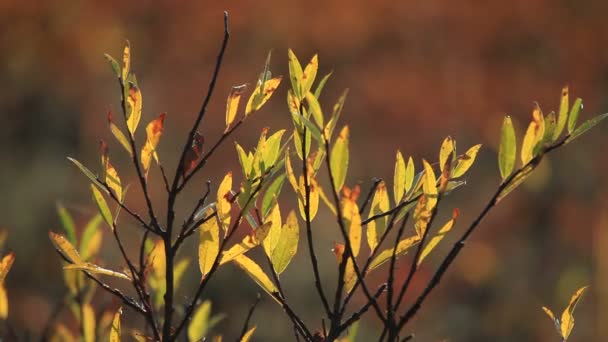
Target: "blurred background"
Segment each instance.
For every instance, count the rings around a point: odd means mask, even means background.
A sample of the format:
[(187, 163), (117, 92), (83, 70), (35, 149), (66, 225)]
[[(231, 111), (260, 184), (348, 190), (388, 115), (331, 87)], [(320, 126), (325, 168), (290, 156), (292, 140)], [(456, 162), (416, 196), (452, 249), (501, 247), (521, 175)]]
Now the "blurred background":
[[(533, 0), (444, 2), (440, 1), (208, 1), (0, 1), (1, 116), (0, 135), (0, 226), (10, 234), (3, 250), (16, 252), (16, 261), (6, 281), (10, 302), (9, 324), (22, 339), (37, 338), (68, 291), (62, 281), (61, 264), (47, 237), (48, 230), (61, 231), (55, 205), (59, 200), (75, 217), (79, 229), (95, 214), (86, 179), (65, 158), (71, 155), (97, 171), (99, 138), (110, 142), (112, 160), (125, 183), (137, 185), (127, 156), (107, 131), (106, 110), (119, 110), (119, 90), (103, 53), (120, 59), (125, 39), (130, 39), (134, 69), (143, 93), (144, 111), (141, 127), (166, 110), (166, 129), (159, 145), (160, 158), (172, 174), (187, 131), (202, 102), (222, 37), (222, 10), (229, 10), (231, 37), (215, 95), (201, 129), (207, 141), (214, 141), (224, 129), (225, 99), (232, 85), (256, 82), (269, 49), (273, 51), (272, 74), (288, 75), (286, 48), (292, 47), (304, 65), (314, 53), (319, 53), (320, 75), (333, 71), (320, 102), (328, 111), (345, 88), (351, 88), (341, 120), (351, 127), (351, 164), (347, 183), (369, 189), (372, 176), (391, 180), (396, 149), (414, 158), (419, 167), (421, 158), (436, 160), (442, 139), (451, 134), (462, 153), (472, 144), (483, 143), (477, 162), (466, 177), (468, 184), (443, 202), (443, 218), (458, 206), (462, 214), (451, 237), (463, 231), (487, 202), (500, 180), (496, 160), (499, 129), (505, 112), (513, 117), (520, 140), (536, 100), (546, 113), (558, 109), (561, 87), (569, 84), (571, 99), (584, 98), (583, 119), (608, 111), (608, 29), (605, 23), (608, 2), (600, 0)], [(560, 314), (574, 291), (587, 283), (592, 286), (578, 307), (572, 341), (597, 341), (608, 335), (608, 196), (606, 123), (546, 159), (534, 177), (488, 216), (408, 329), (420, 341), (556, 341), (554, 326), (540, 309), (544, 304)], [(291, 124), (284, 100), (288, 86), (286, 79), (264, 109), (251, 118), (192, 183), (178, 209), (184, 215), (209, 178), (215, 184), (229, 169), (239, 173), (232, 140), (252, 149), (263, 127), (276, 131)], [(226, 265), (203, 296), (214, 301), (214, 311), (229, 315), (215, 329), (230, 339), (236, 336), (258, 289), (239, 269)], [(321, 314), (301, 236), (300, 255), (283, 275), (288, 298), (312, 328), (319, 328)], [(266, 296), (252, 320), (258, 325), (255, 341), (291, 340), (293, 330), (278, 306)], [(335, 262), (331, 250), (337, 229), (324, 208), (315, 227), (324, 282), (333, 289)], [(199, 282), (195, 243), (189, 243), (180, 254), (193, 260), (177, 297), (185, 303)], [(420, 291), (451, 244), (447, 240), (431, 256), (414, 283), (413, 290)], [(116, 247), (106, 229), (100, 257), (108, 266), (121, 267)], [(358, 341), (374, 340), (379, 323), (370, 319), (362, 321)], [(156, 205), (166, 202), (159, 171), (153, 167), (151, 178)], [(132, 186), (127, 204), (141, 211), (144, 207), (138, 186)], [(127, 223), (122, 231), (132, 247), (141, 231)], [(115, 309), (118, 304), (99, 290), (97, 303)], [(63, 322), (74, 321), (65, 309), (55, 316)], [(398, 267), (402, 275), (408, 271), (409, 259), (404, 257)], [(124, 322), (139, 324), (134, 313), (127, 310)], [(288, 184), (282, 196), (293, 197)], [(384, 277), (378, 270), (377, 283)]]

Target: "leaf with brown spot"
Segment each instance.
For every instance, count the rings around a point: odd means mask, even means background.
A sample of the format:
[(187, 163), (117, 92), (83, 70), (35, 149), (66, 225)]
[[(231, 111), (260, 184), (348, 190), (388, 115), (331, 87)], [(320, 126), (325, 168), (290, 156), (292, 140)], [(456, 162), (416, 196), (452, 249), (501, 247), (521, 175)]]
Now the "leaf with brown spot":
[(227, 100), (226, 111), (226, 127), (225, 132), (227, 132), (230, 127), (235, 120), (240, 100), (247, 87), (247, 83), (239, 86), (233, 86), (230, 92)]
[(166, 115), (163, 111), (157, 118), (152, 121), (147, 125), (146, 130), (147, 137), (146, 142), (141, 152), (141, 161), (144, 172), (145, 177), (147, 177), (150, 168), (152, 157), (159, 164), (159, 161), (156, 149), (164, 129), (164, 120)]
[(142, 94), (138, 86), (131, 82), (130, 82), (128, 86), (128, 92), (127, 101), (128, 105), (127, 124), (128, 129), (132, 136), (134, 135), (140, 121), (142, 113)]

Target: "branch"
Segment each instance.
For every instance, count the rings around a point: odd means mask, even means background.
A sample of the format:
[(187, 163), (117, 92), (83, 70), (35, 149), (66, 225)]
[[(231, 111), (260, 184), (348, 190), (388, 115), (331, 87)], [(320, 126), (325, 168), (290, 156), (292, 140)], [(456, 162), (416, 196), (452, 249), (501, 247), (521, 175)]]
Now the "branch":
[(240, 341), (244, 335), (245, 335), (249, 328), (249, 323), (252, 316), (255, 310), (261, 299), (261, 297), (260, 293), (257, 293), (255, 302), (252, 304), (249, 310), (247, 315), (240, 335), (239, 336), (238, 340)]

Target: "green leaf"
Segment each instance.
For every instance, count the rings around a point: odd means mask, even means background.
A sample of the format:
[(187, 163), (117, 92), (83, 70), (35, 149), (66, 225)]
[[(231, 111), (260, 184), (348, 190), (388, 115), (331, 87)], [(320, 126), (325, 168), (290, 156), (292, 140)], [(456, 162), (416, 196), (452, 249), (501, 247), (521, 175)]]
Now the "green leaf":
[(299, 228), (297, 218), (295, 212), (291, 211), (288, 216), (286, 221), (281, 230), (278, 242), (272, 252), (271, 257), (271, 262), (276, 273), (281, 274), (286, 269), (290, 262), (297, 252), (299, 236)]
[(319, 98), (326, 83), (333, 72), (329, 72), (331, 73), (326, 74), (320, 81), (317, 86), (314, 93), (315, 98), (319, 99)]
[(243, 173), (244, 176), (247, 177), (251, 174), (253, 158), (253, 155), (248, 155), (241, 146), (237, 143), (235, 143), (235, 145), (237, 152), (239, 160)]
[(275, 164), (279, 155), (280, 150), (281, 146), (281, 139), (286, 130), (279, 130), (268, 138), (266, 141), (266, 146), (262, 154), (262, 159), (266, 168), (267, 169)]
[(280, 193), (286, 177), (285, 173), (281, 173), (277, 178), (276, 177), (267, 189), (263, 197), (262, 204), (262, 216), (266, 218), (266, 216), (270, 210), (274, 200), (277, 200)]
[(537, 165), (538, 164), (527, 164), (512, 180), (501, 192), (497, 198), (497, 203), (507, 196), (507, 195), (525, 181), (530, 175)]
[(331, 152), (331, 164), (330, 162), (332, 176), (334, 180), (335, 186), (337, 191), (340, 191), (345, 183), (349, 161), (349, 130), (348, 126), (344, 126), (335, 142)]
[(107, 193), (108, 193), (107, 189), (98, 181), (97, 176), (96, 176), (87, 168), (77, 160), (73, 158), (69, 157), (66, 158), (79, 168), (84, 175), (102, 190)]
[(110, 128), (110, 130), (113, 135), (124, 149), (127, 151), (130, 156), (132, 156), (132, 151), (130, 143), (126, 136), (123, 133), (120, 129), (113, 121), (113, 115), (111, 111), (109, 111), (108, 114), (108, 120)]
[(307, 92), (305, 96), (309, 107), (308, 107), (311, 114), (314, 119), (319, 127), (323, 127), (324, 123), (324, 120), (322, 110), (320, 105), (317, 99), (311, 92)]
[(118, 78), (122, 77), (121, 76), (121, 70), (120, 66), (116, 60), (111, 56), (108, 54), (104, 54), (105, 59), (108, 61), (113, 71), (114, 75)]
[(56, 205), (58, 215), (62, 224), (62, 226), (66, 234), (68, 241), (73, 244), (76, 244), (76, 237), (75, 224), (72, 217), (65, 207), (58, 201)]
[(394, 250), (396, 256), (400, 256), (406, 254), (409, 248), (415, 245), (419, 242), (420, 238), (419, 236), (413, 236), (404, 239), (400, 241), (395, 249), (392, 248), (386, 249), (377, 254), (377, 255), (370, 264), (369, 269), (370, 271), (378, 267), (384, 263), (391, 259)]
[[(307, 134), (309, 131), (313, 138), (314, 137), (316, 141), (322, 144), (323, 141), (321, 135), (320, 129), (313, 123), (310, 120), (303, 116), (298, 114), (292, 114), (294, 121), (299, 120), (299, 122), (303, 123), (307, 130)], [(301, 145), (299, 145), (299, 149), (301, 152)], [(309, 148), (310, 147), (308, 143), (307, 144), (307, 148)], [(302, 134), (297, 134), (300, 135)]]
[(608, 113), (604, 113), (604, 114), (599, 115), (583, 123), (572, 132), (570, 136), (565, 143), (569, 143), (580, 136), (585, 133), (590, 129), (592, 128), (605, 119), (608, 118)]
[(478, 144), (479, 145), (472, 146), (464, 155), (459, 157), (458, 162), (452, 172), (452, 178), (456, 178), (460, 177), (465, 174), (468, 170), (473, 164), (476, 158), (478, 152), (482, 145)]
[(582, 108), (582, 100), (581, 98), (577, 98), (574, 103), (570, 112), (568, 120), (568, 133), (572, 133), (575, 130), (577, 121), (580, 111)]
[(501, 133), (501, 138), (498, 157), (499, 157), (499, 167), (501, 176), (503, 180), (507, 178), (513, 171), (515, 165), (516, 155), (516, 140), (514, 128), (510, 116), (506, 116), (503, 122)]
[(334, 105), (331, 118), (324, 128), (324, 135), (327, 140), (331, 140), (331, 137), (338, 121), (341, 115), (344, 105), (349, 90), (347, 88), (339, 98), (338, 102)]
[(292, 50), (288, 49), (289, 70), (290, 78), (294, 95), (299, 99), (303, 99), (302, 92), (302, 81), (303, 73), (301, 65), (298, 59)]
[(562, 88), (561, 98), (557, 122), (555, 129), (553, 133), (552, 141), (556, 141), (561, 135), (568, 121), (569, 99), (569, 92), (568, 85)]
[(101, 215), (112, 231), (114, 228), (113, 220), (111, 212), (103, 196), (95, 186), (92, 184), (90, 185), (93, 196), (93, 199), (97, 206)]

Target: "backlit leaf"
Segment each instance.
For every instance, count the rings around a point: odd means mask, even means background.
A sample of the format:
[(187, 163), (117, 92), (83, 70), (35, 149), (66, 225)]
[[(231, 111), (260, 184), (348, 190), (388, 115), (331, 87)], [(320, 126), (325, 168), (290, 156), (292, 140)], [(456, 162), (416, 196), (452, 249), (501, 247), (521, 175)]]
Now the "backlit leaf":
[(110, 270), (91, 263), (81, 263), (77, 264), (69, 264), (64, 266), (63, 269), (70, 270), (81, 270), (89, 272), (95, 274), (100, 274), (119, 278), (131, 281), (131, 278), (127, 275), (121, 272)]
[(112, 111), (108, 111), (108, 121), (110, 128), (110, 130), (113, 135), (124, 149), (127, 151), (130, 156), (132, 156), (132, 151), (130, 143), (126, 136), (123, 133), (118, 126), (114, 123), (113, 118), (113, 113)]
[(62, 235), (51, 232), (49, 232), (49, 237), (51, 241), (57, 250), (68, 260), (73, 263), (78, 264), (84, 263), (83, 262), (78, 252), (70, 242)]
[(100, 144), (101, 146), (101, 158), (102, 172), (101, 181), (106, 183), (108, 186), (114, 193), (118, 199), (122, 199), (122, 192), (123, 192), (120, 178), (116, 170), (110, 162), (107, 144), (102, 140)]
[(522, 143), (521, 154), (521, 160), (524, 165), (528, 163), (535, 156), (534, 152), (537, 145), (542, 139), (544, 135), (545, 128), (545, 124), (543, 115), (538, 104), (535, 104), (535, 107), (533, 111), (533, 119), (530, 123), (528, 127)]
[(298, 98), (302, 99), (302, 85), (303, 71), (300, 63), (294, 52), (290, 49), (288, 49), (288, 62), (290, 78), (294, 95)]
[[(371, 204), (369, 215), (371, 217), (388, 211), (390, 204), (385, 182), (383, 181), (377, 185)], [(376, 248), (378, 244), (378, 236), (382, 236), (386, 228), (388, 221), (388, 216), (386, 216), (370, 221), (367, 225), (367, 240), (370, 248), (370, 252)]]
[(422, 251), (418, 260), (418, 264), (419, 266), (426, 257), (441, 241), (445, 236), (452, 228), (456, 220), (459, 215), (459, 210), (455, 209), (453, 213), (453, 218), (446, 222), (442, 228), (440, 228), (436, 235), (429, 241)]
[(317, 99), (319, 98), (326, 83), (333, 72), (329, 72), (331, 73), (326, 74), (319, 82), (314, 92), (314, 94)]
[(307, 94), (311, 89), (317, 74), (318, 68), (318, 56), (319, 55), (315, 54), (305, 68), (302, 74), (302, 81), (301, 94)]
[(344, 196), (344, 193), (341, 200), (343, 218), (347, 231), (352, 253), (355, 257), (359, 254), (361, 243), (362, 237), (362, 233), (361, 218), (359, 213), (359, 209), (356, 202), (356, 196)]
[(146, 128), (146, 136), (147, 134), (146, 142), (141, 152), (141, 161), (144, 173), (147, 178), (151, 163), (153, 157), (157, 164), (159, 161), (156, 149), (164, 129), (164, 120), (166, 115), (167, 114), (163, 112), (155, 119), (148, 124)]
[(297, 251), (299, 236), (299, 228), (297, 218), (295, 212), (291, 211), (288, 216), (285, 224), (282, 228), (276, 245), (271, 254), (271, 262), (276, 273), (281, 274), (287, 267)]
[(270, 136), (266, 141), (266, 146), (265, 150), (261, 154), (261, 159), (263, 162), (266, 170), (275, 165), (277, 161), (280, 151), (281, 145), (281, 141), (282, 137), (286, 130), (279, 130)]
[[(309, 175), (308, 182), (310, 190), (308, 199), (309, 203), (309, 213), (311, 222), (315, 218), (318, 211), (320, 192), (320, 186), (312, 175)], [(299, 194), (301, 194), (301, 199), (299, 202), (299, 207), (302, 218), (306, 219), (304, 204), (305, 186), (305, 180), (303, 174), (299, 180)]]
[(423, 189), (424, 193), (427, 198), (427, 206), (429, 210), (435, 207), (438, 199), (438, 195), (437, 182), (435, 174), (431, 165), (424, 159), (423, 162), (425, 173), (423, 181)]
[(196, 310), (188, 327), (188, 337), (189, 341), (198, 341), (203, 340), (206, 336), (209, 330), (209, 320), (211, 313), (211, 303), (209, 300), (205, 300)]
[(269, 211), (272, 207), (273, 201), (277, 200), (280, 193), (281, 193), (282, 187), (286, 178), (286, 173), (282, 173), (276, 177), (268, 187), (263, 197), (262, 204), (262, 216), (264, 217), (268, 215)]
[(126, 40), (125, 46), (123, 52), (123, 60), (122, 79), (124, 83), (127, 80), (130, 70), (131, 53), (130, 48), (130, 42)]
[(316, 97), (311, 92), (307, 92), (305, 96), (309, 107), (308, 107), (310, 112), (311, 112), (313, 118), (319, 127), (323, 127), (324, 123), (324, 120), (322, 110), (320, 105)]
[(67, 238), (72, 244), (76, 244), (76, 237), (75, 224), (71, 215), (67, 210), (59, 201), (56, 205), (57, 208), (57, 212), (61, 222)]
[(514, 177), (510, 184), (503, 189), (497, 198), (497, 203), (508, 195), (512, 191), (525, 181), (531, 174), (537, 165), (535, 164), (529, 164), (524, 167), (524, 169)]
[(516, 140), (514, 128), (510, 116), (506, 116), (503, 122), (501, 133), (501, 139), (499, 147), (499, 152), (498, 156), (499, 162), (499, 168), (501, 176), (503, 180), (507, 178), (513, 171), (515, 165), (516, 155)]
[(249, 342), (251, 339), (257, 327), (258, 326), (254, 326), (247, 331), (245, 333), (240, 340), (240, 342)]
[[(297, 129), (294, 129), (293, 137), (293, 141), (296, 153), (301, 161), (302, 159), (303, 161), (303, 157), (302, 150), (303, 149), (302, 142), (302, 134), (300, 131), (299, 133)], [(312, 140), (312, 136), (311, 131), (307, 129), (305, 133), (305, 151), (304, 156), (307, 158), (310, 152)], [(301, 117), (300, 115), (297, 116)]]
[(101, 215), (104, 220), (113, 231), (114, 226), (111, 212), (103, 196), (97, 188), (92, 184), (90, 186), (93, 195), (93, 199), (97, 206)]
[(0, 285), (4, 283), (4, 281), (14, 262), (15, 258), (15, 254), (12, 252), (4, 256), (0, 262)]
[(240, 100), (248, 85), (244, 84), (239, 86), (233, 86), (228, 96), (226, 108), (226, 128), (225, 133), (235, 120)]
[(274, 284), (262, 269), (256, 262), (244, 255), (238, 255), (233, 261), (243, 270), (264, 290), (272, 296), (272, 295), (278, 291)]
[(88, 260), (92, 257), (97, 254), (101, 246), (102, 238), (102, 231), (98, 229), (99, 224), (102, 220), (101, 214), (97, 214), (88, 222), (83, 231), (80, 242), (79, 251), (82, 260)]
[(79, 168), (84, 175), (102, 190), (107, 193), (107, 189), (98, 181), (97, 176), (96, 176), (87, 168), (77, 160), (73, 158), (69, 157), (66, 158)]
[(406, 169), (405, 162), (402, 154), (398, 149), (396, 156), (396, 160), (394, 170), (393, 187), (393, 191), (394, 199), (396, 204), (400, 203), (406, 191), (405, 189)]
[(420, 238), (419, 236), (413, 236), (401, 240), (398, 244), (396, 249), (390, 248), (384, 250), (377, 254), (377, 255), (370, 264), (369, 269), (370, 271), (378, 267), (391, 259), (394, 249), (395, 251), (395, 255), (398, 256), (405, 255), (410, 248), (419, 242)]
[(231, 213), (231, 202), (232, 176), (232, 172), (228, 172), (222, 181), (218, 188), (217, 195), (217, 213), (222, 229), (227, 230), (230, 224), (231, 218), (230, 211)]
[(577, 290), (572, 296), (569, 304), (563, 312), (561, 316), (561, 324), (560, 329), (561, 335), (564, 341), (568, 339), (569, 335), (570, 335), (575, 323), (574, 316), (573, 317), (574, 310), (578, 302), (587, 288), (587, 285)]
[(120, 342), (121, 340), (121, 322), (122, 308), (119, 308), (114, 317), (111, 325), (109, 341), (112, 342)]
[(338, 121), (341, 115), (348, 92), (348, 89), (346, 89), (339, 98), (338, 102), (334, 105), (331, 118), (326, 125), (323, 132), (326, 139), (331, 140), (332, 135)]
[(130, 133), (134, 135), (140, 121), (142, 113), (142, 94), (138, 86), (132, 83), (129, 83), (127, 101), (129, 110), (127, 116), (127, 126)]
[(580, 111), (582, 108), (582, 100), (581, 98), (577, 98), (574, 103), (570, 111), (567, 128), (568, 126), (568, 133), (572, 133), (575, 129), (578, 118)]
[(449, 136), (444, 139), (440, 149), (439, 159), (439, 163), (440, 169), (443, 172), (445, 168), (448, 158), (452, 158), (455, 148), (455, 144), (453, 139)]
[(263, 241), (263, 247), (265, 252), (268, 257), (270, 257), (278, 242), (281, 234), (281, 230), (282, 222), (279, 204), (277, 202), (273, 207), (268, 215), (264, 219), (264, 223), (270, 223), (270, 227), (267, 235)]
[(260, 109), (272, 95), (279, 85), (283, 77), (279, 76), (268, 80), (264, 83), (258, 84), (254, 91), (250, 97), (246, 106), (245, 117), (249, 116), (252, 113)]
[[(219, 226), (217, 217), (212, 217), (199, 227), (199, 240), (198, 257), (200, 270), (203, 277), (210, 271), (215, 260), (219, 252)], [(209, 208), (205, 213), (205, 217), (213, 214), (213, 209)]]
[(569, 101), (569, 90), (568, 85), (562, 88), (560, 104), (559, 111), (557, 119), (557, 123), (552, 137), (552, 141), (556, 141), (561, 135), (568, 121)]
[(272, 226), (272, 222), (269, 221), (256, 228), (253, 234), (249, 234), (243, 237), (242, 241), (236, 244), (229, 249), (223, 252), (220, 261), (220, 266), (235, 259), (240, 255), (244, 254), (251, 249), (258, 246), (263, 243), (268, 234), (270, 229)]
[(452, 178), (456, 178), (460, 177), (465, 174), (468, 170), (473, 164), (476, 158), (478, 152), (482, 145), (478, 143), (478, 145), (473, 146), (463, 155), (459, 157), (456, 165), (452, 172)]
[(604, 113), (604, 114), (599, 115), (583, 123), (572, 132), (570, 137), (567, 139), (567, 143), (568, 143), (572, 141), (586, 132), (608, 117), (608, 113)]
[(9, 311), (9, 306), (7, 293), (6, 289), (3, 284), (0, 284), (0, 319), (5, 320), (7, 319)]
[(350, 257), (346, 263), (344, 277), (344, 289), (347, 293), (351, 291), (356, 283), (357, 277), (357, 275), (354, 266), (353, 261)]
[(345, 182), (349, 163), (349, 131), (348, 126), (344, 126), (334, 144), (331, 151), (331, 161), (330, 163), (331, 171), (335, 186), (338, 191), (341, 189)]
[(121, 76), (121, 70), (120, 66), (116, 60), (111, 56), (108, 54), (104, 54), (105, 59), (108, 61), (111, 67), (114, 74), (117, 78), (120, 78)]
[(95, 314), (93, 309), (91, 305), (87, 303), (87, 304), (82, 305), (82, 321), (84, 337), (84, 342), (95, 342), (96, 329), (96, 325)]

